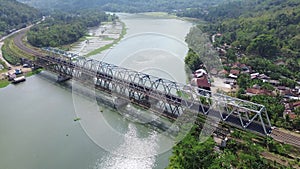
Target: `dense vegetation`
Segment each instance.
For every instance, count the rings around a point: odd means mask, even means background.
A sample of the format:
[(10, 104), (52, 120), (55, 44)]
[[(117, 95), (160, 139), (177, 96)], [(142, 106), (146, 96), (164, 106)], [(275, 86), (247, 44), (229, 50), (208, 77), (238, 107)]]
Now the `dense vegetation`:
[(291, 149), (291, 147), (287, 145), (283, 145), (276, 142), (270, 138), (261, 138), (248, 133), (236, 130), (230, 135), (232, 135), (228, 142), (226, 147), (216, 151), (216, 144), (210, 136), (205, 142), (200, 142), (199, 137), (200, 131), (198, 127), (195, 127), (180, 143), (173, 148), (173, 155), (170, 159), (170, 164), (168, 169), (197, 169), (202, 168), (208, 169), (231, 168), (255, 168), (259, 169), (274, 168), (292, 168), (292, 164), (296, 161), (290, 163), (290, 166), (284, 166), (275, 162), (263, 158), (262, 154), (269, 151), (276, 154), (279, 154), (284, 157), (288, 155)]
[(38, 8), (55, 9), (61, 9), (66, 10), (75, 9), (96, 8), (96, 7), (106, 11), (119, 12), (143, 12), (158, 11), (171, 12), (185, 10), (192, 7), (197, 7), (201, 8), (213, 5), (225, 0), (204, 0), (200, 1), (190, 0), (171, 0), (173, 1), (165, 0), (154, 0), (150, 1), (140, 0), (113, 0), (115, 1), (107, 0), (20, 0), (20, 1), (28, 4)]
[[(230, 2), (211, 8), (205, 12), (198, 10), (198, 13), (193, 13), (193, 16), (201, 18), (208, 22), (199, 27), (210, 35), (217, 33), (223, 34), (221, 36), (216, 38), (214, 46), (221, 46), (225, 44), (232, 46), (226, 53), (227, 61), (234, 62), (238, 60), (251, 66), (255, 70), (261, 73), (264, 73), (270, 76), (274, 79), (283, 79), (290, 82), (289, 86), (293, 86), (292, 81), (299, 80), (300, 76), (299, 72), (300, 66), (299, 62), (300, 54), (300, 1), (296, 0), (265, 0), (249, 1), (244, 0), (236, 2)], [(284, 65), (277, 66), (275, 61), (284, 61)], [(185, 14), (189, 16), (192, 14)]]
[(36, 20), (40, 17), (38, 10), (18, 2), (15, 0), (0, 0), (0, 37), (13, 30), (18, 28), (23, 27), (27, 24), (28, 24)]
[(92, 27), (97, 26), (101, 24), (101, 22), (115, 19), (117, 17), (114, 15), (110, 16), (104, 13), (105, 12), (100, 12), (96, 10), (91, 10), (89, 11), (81, 11), (77, 13), (73, 14), (68, 13), (58, 12), (52, 15), (40, 24), (36, 25), (30, 29), (27, 35), (28, 42), (34, 46), (39, 47), (43, 47), (48, 46), (55, 47), (73, 43), (79, 40), (86, 32), (88, 27)]
[[(299, 61), (300, 57), (300, 1), (294, 0), (267, 0), (249, 1), (244, 0), (236, 2), (230, 2), (211, 8), (205, 12), (198, 10), (198, 13), (190, 13), (186, 15), (192, 14), (207, 21), (198, 27), (210, 36), (220, 33), (215, 39), (214, 46), (223, 48), (227, 51), (219, 54), (225, 65), (236, 62), (244, 63), (257, 72), (262, 73), (268, 76), (273, 80), (278, 80), (279, 85), (293, 88), (297, 85), (296, 81), (300, 81), (300, 65)], [(239, 88), (237, 93), (237, 97), (259, 103), (265, 105), (267, 109), (273, 125), (290, 129), (298, 129), (299, 122), (299, 118), (291, 121), (283, 116), (284, 106), (282, 97), (277, 93), (277, 97), (263, 96), (264, 95), (251, 97), (244, 95), (247, 88), (258, 85), (263, 89), (274, 91), (275, 87), (258, 79), (252, 80), (249, 74), (241, 74), (237, 80)], [(200, 41), (206, 41), (198, 35), (197, 36), (191, 31), (192, 36), (187, 36), (187, 41), (191, 49), (185, 59), (185, 63), (193, 70), (196, 70), (203, 61), (207, 68), (207, 63), (211, 63), (212, 61), (205, 63), (205, 55), (203, 50), (208, 51), (207, 49), (197, 50), (195, 43), (201, 46), (197, 39), (201, 39)], [(229, 71), (231, 66), (224, 66), (225, 70)]]

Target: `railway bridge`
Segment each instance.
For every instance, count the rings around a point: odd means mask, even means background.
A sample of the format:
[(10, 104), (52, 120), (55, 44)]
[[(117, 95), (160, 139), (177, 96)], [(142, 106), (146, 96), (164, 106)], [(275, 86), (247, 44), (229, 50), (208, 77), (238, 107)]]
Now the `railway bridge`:
[(42, 67), (47, 70), (57, 74), (62, 79), (73, 79), (86, 85), (110, 94), (114, 93), (120, 98), (128, 100), (137, 104), (154, 112), (172, 119), (178, 118), (188, 112), (200, 113), (206, 116), (215, 117), (228, 124), (260, 134), (267, 135), (271, 133), (271, 124), (266, 109), (263, 105), (220, 94), (209, 91), (192, 86), (182, 84), (143, 73), (121, 67), (100, 61), (89, 59), (72, 54), (68, 57), (66, 53), (59, 51), (55, 51), (47, 49), (50, 54), (37, 57), (34, 63), (38, 66)]

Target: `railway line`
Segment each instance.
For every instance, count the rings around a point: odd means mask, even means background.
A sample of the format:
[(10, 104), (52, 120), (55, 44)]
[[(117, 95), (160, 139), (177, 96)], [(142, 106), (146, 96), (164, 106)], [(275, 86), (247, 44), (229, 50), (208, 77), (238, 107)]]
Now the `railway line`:
[(28, 47), (23, 43), (23, 38), (25, 37), (26, 33), (29, 29), (29, 28), (22, 30), (15, 36), (13, 40), (15, 45), (20, 49), (29, 54), (35, 56), (45, 56), (44, 54)]
[(287, 133), (281, 131), (277, 129), (273, 129), (271, 134), (270, 135), (272, 138), (280, 142), (287, 143), (285, 144), (290, 144), (292, 145), (300, 148), (300, 137)]
[[(281, 142), (295, 146), (300, 148), (300, 137), (295, 136), (291, 134), (286, 133), (278, 130), (279, 129), (274, 129), (270, 135), (269, 136), (278, 141)], [(17, 47), (27, 53), (37, 57), (41, 57), (46, 56), (45, 54), (39, 51), (37, 51), (28, 47), (29, 46), (24, 45), (23, 40), (24, 37), (29, 28), (28, 29), (24, 29), (17, 34), (14, 38), (14, 42)], [(223, 130), (219, 129), (217, 130), (221, 130), (221, 131)]]

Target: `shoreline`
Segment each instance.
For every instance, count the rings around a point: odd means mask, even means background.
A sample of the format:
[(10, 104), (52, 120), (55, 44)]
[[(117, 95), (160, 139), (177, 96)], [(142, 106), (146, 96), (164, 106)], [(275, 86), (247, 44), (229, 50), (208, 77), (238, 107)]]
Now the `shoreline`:
[(88, 33), (87, 35), (81, 38), (81, 40), (69, 45), (69, 52), (75, 53), (85, 57), (89, 57), (94, 55), (99, 54), (108, 49), (109, 49), (122, 40), (125, 35), (126, 35), (127, 31), (126, 24), (119, 19), (118, 20), (110, 22), (105, 22), (98, 26), (99, 27), (89, 28)]
[[(88, 57), (93, 55), (98, 54), (110, 48), (116, 44), (123, 39), (127, 32), (126, 31), (127, 29), (125, 23), (118, 19), (115, 24), (114, 26), (120, 26), (120, 30), (118, 33), (118, 29), (108, 29), (101, 34), (103, 34), (102, 38), (104, 38), (99, 41), (99, 43), (104, 43), (105, 45), (104, 45), (99, 48), (93, 49), (89, 51), (88, 52), (85, 56)], [(40, 72), (40, 70), (38, 71), (33, 71), (29, 68), (24, 68), (21, 66), (15, 66), (6, 61), (2, 53), (2, 47), (4, 44), (4, 40), (8, 38), (27, 28), (23, 28), (21, 29), (16, 31), (2, 38), (1, 37), (0, 46), (0, 62), (1, 66), (3, 64), (4, 69), (0, 69), (0, 89), (4, 88), (10, 85), (12, 83), (7, 79), (6, 74), (9, 73), (13, 73), (15, 69), (21, 69), (24, 73), (22, 74), (28, 77), (34, 75)], [(71, 49), (73, 45), (84, 43), (91, 38), (100, 38), (100, 36), (84, 36), (76, 42), (72, 44), (64, 46), (62, 46), (63, 48), (67, 46), (69, 46)], [(104, 22), (104, 24), (102, 24), (96, 28), (96, 31), (102, 29), (106, 26), (110, 26), (113, 27), (113, 23), (114, 22)], [(117, 31), (117, 33), (110, 33), (108, 36), (107, 32), (114, 32), (112, 31)], [(87, 31), (90, 31), (94, 28), (91, 28)], [(109, 37), (110, 35), (115, 37), (116, 38), (110, 37)], [(110, 42), (106, 44), (105, 43), (105, 42)], [(75, 54), (76, 52), (71, 51)]]
[(120, 20), (116, 21), (120, 23), (122, 27), (121, 31), (118, 36), (120, 36), (116, 39), (114, 39), (112, 43), (106, 44), (106, 45), (96, 49), (90, 52), (86, 55), (84, 56), (89, 57), (97, 54), (101, 54), (104, 51), (111, 48), (112, 47), (121, 41), (127, 33), (127, 31), (126, 24), (122, 21)]
[[(78, 53), (80, 56), (80, 53), (85, 53), (81, 56), (88, 57), (95, 55), (100, 54), (105, 51), (110, 49), (121, 41), (127, 33), (127, 28), (125, 23), (119, 19), (115, 21), (117, 22), (104, 22), (96, 28), (89, 28), (88, 32), (89, 33), (78, 40), (78, 41), (72, 44), (64, 46), (61, 46), (61, 48), (68, 48), (69, 50), (67, 51), (74, 53)], [(164, 12), (146, 12), (142, 13), (138, 13), (143, 15), (161, 18), (172, 19), (184, 20), (185, 21), (191, 22), (192, 21), (185, 19), (187, 18), (178, 17), (175, 15)], [(0, 89), (5, 87), (9, 85), (10, 83), (6, 80), (8, 79), (0, 80), (0, 85)], [(9, 71), (5, 68), (4, 71), (2, 71), (0, 75), (5, 73)], [(7, 81), (7, 82), (4, 83), (7, 85), (2, 85), (3, 81)], [(32, 75), (36, 73), (31, 73), (31, 71), (28, 73)], [(96, 48), (95, 45), (99, 45)], [(81, 51), (86, 50), (83, 52)]]

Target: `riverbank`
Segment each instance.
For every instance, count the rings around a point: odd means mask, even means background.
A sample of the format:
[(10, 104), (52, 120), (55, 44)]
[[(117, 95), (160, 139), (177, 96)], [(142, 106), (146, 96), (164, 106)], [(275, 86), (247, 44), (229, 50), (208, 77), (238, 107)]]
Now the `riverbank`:
[[(71, 52), (88, 57), (97, 54), (101, 53), (101, 52), (110, 48), (119, 42), (123, 38), (126, 33), (125, 23), (119, 20), (113, 22), (105, 22), (98, 27), (94, 28), (89, 28), (87, 36), (83, 37), (77, 42), (73, 44), (61, 47), (64, 49), (70, 49), (71, 47)], [(21, 66), (15, 66), (9, 63), (3, 56), (3, 52), (7, 52), (11, 53), (11, 56), (16, 56), (29, 58), (28, 54), (25, 53), (15, 46), (14, 42), (14, 38), (15, 34), (20, 32), (22, 30), (19, 30), (10, 35), (7, 36), (1, 39), (0, 46), (0, 63), (3, 67), (0, 71), (0, 88), (3, 88), (9, 85), (11, 83), (7, 79), (7, 73), (13, 74), (15, 69), (21, 69), (25, 76), (31, 76), (41, 71), (32, 72), (31, 68), (24, 68)], [(5, 45), (5, 51), (2, 49)], [(23, 43), (25, 41), (22, 39)]]
[(70, 45), (70, 52), (71, 52), (87, 57), (98, 54), (112, 47), (116, 44), (125, 36), (126, 32), (126, 27), (125, 23), (119, 20), (111, 22), (106, 22), (102, 23), (99, 27), (89, 29), (87, 36), (86, 36), (82, 38), (83, 40)]

